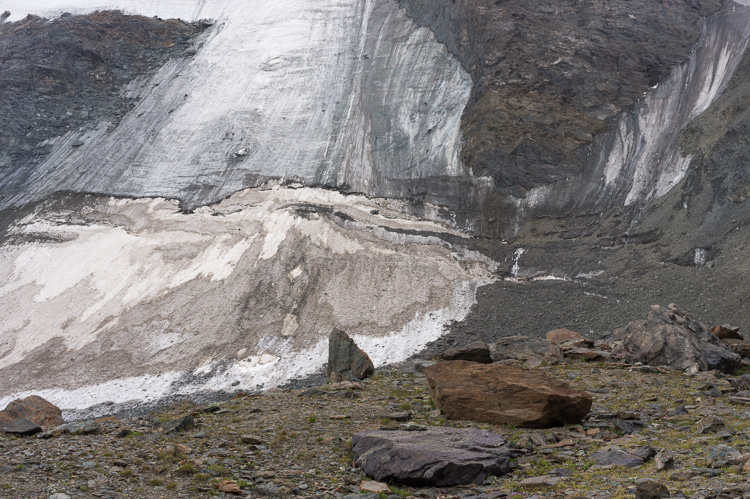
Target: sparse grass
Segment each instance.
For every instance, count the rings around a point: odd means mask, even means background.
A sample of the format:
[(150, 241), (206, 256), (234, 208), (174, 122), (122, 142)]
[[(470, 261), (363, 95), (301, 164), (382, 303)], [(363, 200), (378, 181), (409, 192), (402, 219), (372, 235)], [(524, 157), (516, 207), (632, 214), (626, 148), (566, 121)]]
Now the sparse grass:
[(149, 479), (147, 483), (149, 486), (156, 487), (161, 486), (163, 485), (163, 481), (161, 479), (155, 478), (151, 478), (153, 479)]
[(318, 418), (316, 414), (315, 413), (311, 413), (308, 415), (307, 422), (310, 424), (314, 424), (318, 422)]
[(127, 478), (127, 477), (131, 477), (135, 474), (134, 473), (133, 471), (129, 469), (126, 469), (119, 472), (119, 476)]
[(167, 489), (169, 490), (173, 490), (177, 489), (178, 485), (177, 482), (173, 481), (170, 481), (166, 486)]
[(176, 471), (179, 474), (187, 475), (191, 475), (195, 473), (196, 472), (196, 468), (193, 462), (189, 461), (187, 461), (178, 467)]
[(209, 479), (209, 475), (202, 473), (197, 473), (193, 475), (193, 480), (196, 482), (204, 482), (208, 480)]

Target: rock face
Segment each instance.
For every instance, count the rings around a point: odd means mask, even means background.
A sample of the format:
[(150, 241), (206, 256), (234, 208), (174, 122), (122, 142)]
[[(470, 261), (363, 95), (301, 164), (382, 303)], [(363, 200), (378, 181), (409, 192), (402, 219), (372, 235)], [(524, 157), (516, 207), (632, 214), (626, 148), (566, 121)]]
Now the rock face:
[(648, 365), (665, 366), (676, 369), (696, 368), (702, 371), (717, 369), (726, 373), (733, 373), (740, 365), (740, 356), (728, 350), (720, 340), (704, 325), (693, 316), (671, 304), (667, 309), (657, 305), (652, 306), (647, 320), (633, 321), (624, 328), (614, 332), (614, 336), (623, 342), (622, 346), (626, 361), (631, 363), (640, 362)]
[(363, 379), (371, 375), (374, 371), (374, 366), (368, 355), (358, 347), (354, 341), (344, 332), (334, 327), (329, 338), (329, 351), (328, 362), (326, 370), (329, 381), (336, 382), (343, 380)]
[(432, 427), (424, 431), (391, 431), (375, 430), (354, 434), (352, 450), (355, 462), (367, 475), (379, 480), (392, 480), (409, 484), (443, 486), (473, 483), (481, 483), (487, 475), (502, 475), (508, 472), (510, 452), (502, 436), (487, 431)]
[(492, 357), (490, 351), (490, 347), (484, 342), (478, 341), (463, 347), (458, 347), (445, 351), (440, 355), (440, 359), (445, 360), (462, 360), (486, 364), (492, 363)]
[(573, 389), (565, 383), (536, 372), (498, 364), (484, 365), (462, 361), (446, 361), (437, 363), (425, 370), (431, 394), (437, 408), (449, 418), (499, 424), (511, 424), (521, 427), (540, 428), (580, 423), (589, 412), (593, 399), (589, 393)]
[(54, 427), (66, 423), (62, 417), (62, 411), (57, 407), (39, 396), (33, 395), (24, 399), (12, 401), (3, 411), (0, 411), (0, 427), (8, 427), (17, 420), (25, 419), (41, 427)]

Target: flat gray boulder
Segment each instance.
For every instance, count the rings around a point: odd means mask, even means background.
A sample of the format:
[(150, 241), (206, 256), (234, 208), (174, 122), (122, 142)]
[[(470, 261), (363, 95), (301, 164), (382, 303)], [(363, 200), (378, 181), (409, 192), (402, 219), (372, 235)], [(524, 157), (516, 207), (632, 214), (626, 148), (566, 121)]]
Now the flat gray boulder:
[(640, 362), (647, 365), (667, 367), (680, 370), (693, 369), (704, 371), (715, 369), (725, 373), (732, 373), (739, 367), (741, 360), (739, 355), (731, 351), (703, 324), (690, 314), (671, 304), (666, 308), (656, 305), (652, 306), (647, 320), (630, 322), (625, 328), (614, 331), (614, 338), (622, 341), (622, 351), (625, 361), (631, 363)]
[(334, 328), (330, 334), (329, 339), (329, 352), (327, 368), (327, 377), (330, 382), (338, 382), (343, 380), (364, 379), (374, 373), (374, 366), (368, 355), (356, 345), (356, 344), (344, 331)]
[(425, 431), (383, 430), (374, 430), (357, 433), (353, 437), (353, 452), (355, 464), (368, 475), (379, 481), (393, 481), (415, 485), (448, 486), (482, 482), (489, 475), (502, 475), (508, 472), (510, 452), (502, 436), (484, 430), (429, 427)]

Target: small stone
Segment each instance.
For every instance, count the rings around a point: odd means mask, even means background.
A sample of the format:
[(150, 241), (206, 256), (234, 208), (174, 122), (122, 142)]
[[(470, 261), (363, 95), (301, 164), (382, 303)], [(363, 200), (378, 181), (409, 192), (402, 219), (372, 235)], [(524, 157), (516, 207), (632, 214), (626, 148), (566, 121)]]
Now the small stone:
[(635, 499), (658, 499), (671, 497), (671, 494), (668, 488), (662, 484), (652, 480), (646, 480), (639, 482), (636, 486), (636, 490)]
[(219, 491), (222, 492), (234, 494), (242, 494), (242, 490), (237, 482), (232, 480), (223, 480), (218, 482), (216, 486)]
[(251, 435), (242, 435), (241, 437), (240, 435), (240, 439), (244, 444), (253, 445), (265, 445), (265, 441), (261, 438), (257, 436)]
[(192, 453), (192, 448), (182, 444), (175, 444), (175, 449), (181, 453), (188, 455)]
[(131, 428), (127, 427), (123, 427), (118, 429), (115, 433), (115, 437), (118, 438), (122, 438), (126, 437), (132, 433), (133, 431)]
[(309, 398), (327, 395), (328, 392), (315, 388), (309, 388), (299, 393), (298, 397)]
[(615, 449), (594, 452), (590, 457), (596, 464), (603, 466), (611, 465), (615, 466), (634, 467), (640, 466), (644, 463), (643, 459), (623, 451)]
[(527, 478), (521, 481), (520, 484), (521, 487), (530, 488), (535, 487), (554, 486), (558, 484), (562, 481), (566, 479), (566, 477), (542, 475), (544, 476), (539, 476)]
[(360, 490), (363, 492), (376, 493), (378, 494), (383, 493), (391, 493), (391, 490), (386, 483), (381, 482), (371, 481), (363, 481), (360, 486)]
[(68, 495), (63, 493), (56, 493), (50, 496), (49, 495), (49, 499), (71, 499), (71, 496)]
[(654, 459), (655, 466), (659, 470), (664, 470), (672, 468), (674, 466), (675, 458), (674, 452), (668, 449), (661, 449), (656, 455)]
[(282, 497), (281, 491), (277, 485), (270, 483), (266, 483), (264, 484), (260, 484), (255, 487), (255, 490), (261, 495), (268, 497)]
[(168, 421), (160, 424), (159, 427), (166, 434), (185, 431), (194, 428), (195, 426), (194, 420), (192, 416), (185, 416), (187, 417), (180, 418), (176, 420)]
[(411, 418), (411, 413), (407, 411), (397, 411), (385, 415), (385, 417), (394, 421), (402, 422), (407, 421)]
[(709, 433), (715, 433), (720, 430), (724, 428), (724, 422), (719, 418), (715, 416), (711, 415), (704, 418), (698, 422), (698, 433), (704, 434)]

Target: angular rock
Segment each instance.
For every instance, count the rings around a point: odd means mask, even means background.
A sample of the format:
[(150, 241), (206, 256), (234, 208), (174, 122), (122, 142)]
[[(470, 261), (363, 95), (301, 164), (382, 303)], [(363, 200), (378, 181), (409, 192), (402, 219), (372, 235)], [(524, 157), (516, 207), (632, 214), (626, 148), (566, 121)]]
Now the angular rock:
[(490, 353), (490, 348), (488, 344), (482, 341), (478, 341), (463, 347), (458, 347), (450, 349), (442, 353), (439, 358), (443, 360), (462, 360), (486, 364), (492, 363), (493, 359)]
[(506, 474), (509, 468), (510, 451), (505, 445), (505, 439), (501, 436), (487, 431), (438, 427), (430, 427), (423, 431), (415, 432), (398, 430), (394, 431), (373, 430), (357, 433), (352, 437), (354, 462), (369, 476), (379, 481), (394, 481), (417, 485), (447, 486), (482, 482), (486, 476)]
[(654, 458), (654, 463), (658, 471), (659, 470), (669, 469), (674, 466), (675, 458), (674, 452), (668, 449), (661, 449)]
[(639, 482), (636, 486), (636, 490), (635, 499), (658, 499), (671, 497), (671, 494), (668, 488), (662, 484), (652, 480), (646, 480)]
[(546, 333), (546, 340), (551, 343), (556, 345), (560, 345), (571, 342), (575, 342), (582, 346), (591, 347), (594, 345), (594, 341), (589, 340), (578, 333), (566, 328), (562, 328), (553, 330)]
[(704, 434), (711, 433), (715, 433), (725, 428), (725, 425), (722, 419), (712, 415), (710, 415), (698, 421), (698, 433)]
[(232, 480), (222, 480), (216, 484), (216, 488), (221, 492), (233, 494), (242, 494), (242, 490), (237, 482)]
[(724, 445), (718, 445), (714, 446), (710, 446), (706, 449), (705, 454), (707, 463), (712, 467), (721, 466), (728, 464), (736, 464), (748, 458), (741, 453), (741, 452), (734, 448)]
[(159, 424), (159, 428), (166, 434), (185, 431), (194, 428), (195, 426), (194, 420), (192, 416), (185, 416), (187, 417), (180, 418), (176, 420), (168, 421)]
[(527, 478), (521, 481), (519, 485), (525, 488), (550, 487), (558, 485), (562, 481), (566, 480), (566, 478), (557, 476), (550, 476), (544, 475), (542, 476), (538, 476)]
[(614, 466), (635, 467), (642, 465), (644, 463), (644, 459), (621, 450), (615, 449), (596, 451), (590, 457), (590, 459), (599, 465), (605, 466), (610, 465)]
[(720, 339), (731, 339), (744, 340), (744, 338), (739, 332), (740, 328), (735, 326), (727, 325), (718, 325), (711, 328), (711, 332)]
[(640, 362), (647, 365), (668, 367), (683, 370), (689, 369), (703, 371), (715, 369), (727, 373), (733, 373), (740, 364), (740, 356), (728, 350), (721, 341), (693, 316), (671, 304), (667, 309), (657, 305), (652, 306), (647, 320), (630, 322), (626, 327), (614, 332), (614, 337), (622, 342), (622, 350), (626, 362), (633, 363)]
[(360, 486), (360, 490), (363, 492), (376, 493), (378, 494), (383, 493), (387, 494), (391, 491), (390, 487), (386, 484), (381, 482), (369, 481), (363, 481)]
[(427, 382), (436, 408), (451, 419), (467, 420), (497, 424), (511, 424), (521, 427), (540, 428), (580, 423), (590, 410), (592, 402), (592, 394), (571, 388), (568, 384), (535, 371), (497, 364), (486, 365), (461, 361), (442, 361), (426, 369)]
[(497, 362), (507, 360), (518, 360), (523, 361), (532, 365), (538, 365), (542, 362), (557, 363), (563, 361), (563, 353), (559, 346), (555, 345), (544, 339), (535, 338), (531, 338), (523, 336), (514, 336), (503, 338), (490, 345), (490, 350), (492, 361)]
[(42, 428), (33, 422), (25, 418), (16, 418), (4, 427), (5, 433), (21, 435), (26, 436), (33, 435), (42, 431)]
[(334, 328), (329, 337), (329, 352), (327, 368), (327, 376), (329, 381), (336, 382), (343, 380), (363, 379), (371, 375), (374, 371), (374, 366), (368, 355), (358, 347), (354, 341), (344, 332), (336, 328)]
[(62, 411), (57, 407), (39, 396), (33, 395), (23, 399), (15, 400), (9, 403), (7, 407), (2, 411), (0, 411), (0, 428), (5, 427), (13, 421), (20, 418), (24, 418), (42, 427), (54, 427), (66, 423), (62, 417)]

